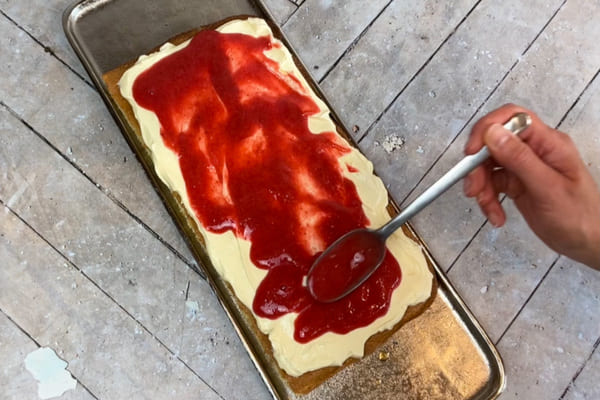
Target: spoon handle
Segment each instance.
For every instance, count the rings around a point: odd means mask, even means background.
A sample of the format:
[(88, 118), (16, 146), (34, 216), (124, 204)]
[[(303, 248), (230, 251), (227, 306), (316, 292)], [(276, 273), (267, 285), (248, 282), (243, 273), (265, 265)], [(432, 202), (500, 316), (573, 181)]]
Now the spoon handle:
[[(477, 153), (465, 157), (411, 203), (398, 215), (378, 230), (379, 235), (386, 238), (448, 189), (485, 161), (489, 156), (489, 151), (486, 145)], [(531, 117), (525, 113), (516, 113), (504, 124), (504, 128), (517, 135), (524, 131), (527, 127), (531, 125)]]

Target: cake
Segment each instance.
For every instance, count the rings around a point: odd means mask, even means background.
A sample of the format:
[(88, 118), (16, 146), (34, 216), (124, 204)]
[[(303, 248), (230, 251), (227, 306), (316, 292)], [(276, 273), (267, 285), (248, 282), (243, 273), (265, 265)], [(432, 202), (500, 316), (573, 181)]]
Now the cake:
[(342, 128), (333, 121), (326, 103), (317, 96), (291, 54), (262, 18), (238, 17), (178, 37), (151, 53), (106, 74), (104, 80), (118, 108), (151, 155), (155, 173), (181, 203), (205, 247), (212, 265), (229, 286), (237, 301), (254, 322), (252, 326), (294, 391), (302, 393), (311, 390), (342, 367), (364, 356), (410, 319), (421, 313), (432, 300), (435, 290), (435, 279), (420, 245), (401, 229), (389, 238), (384, 263), (363, 285), (347, 297), (331, 304), (320, 303), (311, 297), (305, 285), (305, 277), (313, 261), (330, 243), (349, 230), (364, 226), (379, 227), (390, 219), (387, 192), (381, 180), (373, 174), (372, 164), (344, 138)]

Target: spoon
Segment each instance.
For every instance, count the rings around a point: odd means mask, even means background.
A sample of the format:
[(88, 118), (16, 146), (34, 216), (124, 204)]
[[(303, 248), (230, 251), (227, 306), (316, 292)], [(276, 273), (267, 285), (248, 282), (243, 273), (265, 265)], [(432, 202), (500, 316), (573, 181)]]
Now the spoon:
[[(383, 226), (376, 230), (364, 228), (351, 231), (342, 236), (333, 243), (315, 260), (308, 273), (306, 282), (310, 293), (316, 300), (326, 303), (334, 302), (346, 296), (357, 288), (370, 277), (381, 264), (386, 253), (385, 241), (395, 231), (454, 184), (486, 160), (489, 156), (489, 150), (485, 145), (479, 152), (473, 155), (466, 156), (437, 181), (420, 195), (399, 214)], [(516, 113), (504, 124), (504, 128), (515, 134), (521, 134), (531, 123), (531, 117), (525, 113)]]

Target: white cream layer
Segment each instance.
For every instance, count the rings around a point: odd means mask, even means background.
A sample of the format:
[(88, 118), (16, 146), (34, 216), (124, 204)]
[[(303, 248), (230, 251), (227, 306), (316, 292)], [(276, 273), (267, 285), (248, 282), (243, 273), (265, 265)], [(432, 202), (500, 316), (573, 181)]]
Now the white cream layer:
[[(400, 230), (388, 239), (387, 246), (402, 267), (402, 282), (394, 292), (388, 313), (367, 326), (342, 335), (329, 332), (305, 344), (294, 341), (294, 324), (297, 314), (291, 313), (274, 320), (255, 317), (260, 330), (268, 336), (272, 344), (274, 356), (282, 369), (291, 376), (298, 376), (309, 371), (324, 367), (341, 365), (348, 357), (362, 357), (364, 353), (364, 344), (373, 334), (393, 327), (403, 316), (408, 306), (425, 301), (431, 295), (432, 275), (428, 268), (420, 246), (403, 234)], [(230, 283), (238, 298), (251, 311), (255, 291), (267, 272), (254, 266), (249, 257), (250, 242), (236, 237), (232, 232), (217, 234), (206, 231), (199, 222), (190, 205), (184, 180), (179, 166), (177, 154), (167, 148), (161, 138), (159, 120), (154, 113), (138, 105), (133, 98), (132, 87), (139, 74), (150, 68), (153, 64), (188, 45), (187, 41), (177, 46), (167, 43), (153, 54), (141, 56), (136, 64), (124, 73), (119, 83), (122, 95), (128, 100), (140, 125), (144, 142), (150, 148), (157, 174), (172, 191), (179, 194), (190, 215), (194, 217), (203, 235), (209, 255), (215, 267), (225, 280)], [(279, 63), (281, 71), (291, 74), (302, 82), (307, 93), (311, 95), (322, 111), (309, 118), (309, 127), (313, 133), (336, 131), (336, 126), (330, 118), (328, 108), (312, 91), (293, 61), (290, 53), (273, 35), (269, 27), (262, 19), (251, 18), (244, 20), (233, 20), (222, 25), (216, 29), (222, 33), (242, 33), (256, 37), (269, 36), (274, 43), (280, 43), (264, 54)], [(353, 149), (339, 160), (345, 172), (347, 164), (360, 171), (344, 174), (355, 184), (366, 215), (375, 227), (380, 226), (390, 219), (387, 210), (388, 197), (386, 189), (380, 179), (373, 174), (372, 164), (358, 151)]]

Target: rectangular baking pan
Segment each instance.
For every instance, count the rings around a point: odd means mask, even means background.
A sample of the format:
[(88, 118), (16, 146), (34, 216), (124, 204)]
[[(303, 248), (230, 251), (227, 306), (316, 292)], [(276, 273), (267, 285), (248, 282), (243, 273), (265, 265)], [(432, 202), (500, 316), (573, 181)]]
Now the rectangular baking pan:
[[(465, 305), (414, 230), (409, 226), (409, 233), (421, 243), (436, 273), (438, 288), (436, 297), (429, 309), (400, 329), (377, 351), (343, 370), (307, 395), (299, 395), (292, 392), (281, 375), (273, 359), (266, 355), (264, 345), (252, 332), (251, 325), (234, 301), (233, 293), (214, 271), (201, 243), (194, 239), (192, 228), (187, 223), (180, 205), (155, 174), (149, 155), (117, 110), (102, 79), (103, 74), (149, 51), (178, 34), (237, 15), (254, 15), (266, 19), (273, 26), (277, 26), (272, 16), (260, 0), (83, 0), (67, 8), (62, 16), (65, 34), (133, 150), (142, 164), (188, 243), (201, 268), (200, 274), (208, 281), (235, 328), (249, 355), (272, 395), (275, 399), (394, 399), (401, 398), (418, 399), (494, 399), (504, 390), (505, 380), (504, 369), (499, 354), (479, 324)], [(309, 78), (311, 85), (332, 111), (332, 117), (342, 126), (327, 99), (315, 83)], [(278, 35), (297, 58), (292, 46), (280, 29)], [(300, 62), (300, 66), (306, 73), (306, 69)]]

